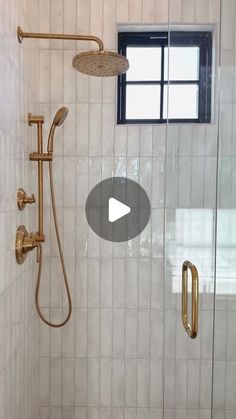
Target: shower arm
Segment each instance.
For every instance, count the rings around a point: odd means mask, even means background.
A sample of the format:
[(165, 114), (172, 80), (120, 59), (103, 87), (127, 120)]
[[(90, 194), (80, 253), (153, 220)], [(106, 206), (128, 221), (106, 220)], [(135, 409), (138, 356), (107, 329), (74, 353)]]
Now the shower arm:
[(104, 45), (101, 39), (95, 36), (85, 35), (78, 35), (62, 34), (42, 33), (23, 32), (22, 28), (19, 25), (17, 28), (17, 34), (19, 42), (22, 43), (24, 38), (42, 39), (61, 40), (91, 41), (93, 41), (97, 43), (99, 47), (99, 50), (102, 51), (104, 50)]

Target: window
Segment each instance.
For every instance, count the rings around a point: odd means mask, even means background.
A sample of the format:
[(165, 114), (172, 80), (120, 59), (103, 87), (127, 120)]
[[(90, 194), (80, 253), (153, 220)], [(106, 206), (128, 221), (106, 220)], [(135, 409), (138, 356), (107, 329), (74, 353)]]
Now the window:
[(130, 68), (126, 74), (119, 76), (118, 81), (118, 123), (122, 124), (129, 123), (164, 123), (169, 122), (180, 123), (211, 123), (211, 86), (212, 64), (212, 32), (187, 32), (144, 32), (123, 32), (118, 34), (119, 52), (127, 57), (130, 62)]

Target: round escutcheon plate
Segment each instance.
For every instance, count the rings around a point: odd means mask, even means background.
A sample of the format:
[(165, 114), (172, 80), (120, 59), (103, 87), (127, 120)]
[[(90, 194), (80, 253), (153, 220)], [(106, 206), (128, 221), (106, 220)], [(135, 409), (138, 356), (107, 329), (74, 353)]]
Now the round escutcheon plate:
[(27, 253), (24, 253), (23, 248), (24, 250), (24, 244), (25, 238), (29, 236), (29, 235), (24, 225), (22, 225), (18, 227), (16, 235), (15, 251), (17, 263), (19, 264), (23, 264), (27, 256)]

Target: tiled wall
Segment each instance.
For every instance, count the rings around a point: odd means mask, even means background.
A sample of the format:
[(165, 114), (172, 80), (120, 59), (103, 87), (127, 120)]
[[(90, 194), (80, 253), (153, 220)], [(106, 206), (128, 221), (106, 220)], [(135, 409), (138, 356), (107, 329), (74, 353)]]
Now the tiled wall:
[(219, 156), (218, 206), (218, 211), (216, 285), (215, 342), (214, 355), (215, 359), (214, 368), (214, 390), (213, 397), (214, 419), (232, 419), (236, 417), (236, 402), (235, 398), (236, 390), (236, 332), (235, 328), (236, 314), (236, 306), (235, 287), (236, 283), (235, 264), (235, 223), (236, 207), (235, 194), (236, 154), (235, 141), (236, 137), (235, 122), (235, 106), (236, 102), (235, 77), (236, 72), (235, 61), (236, 45), (235, 41), (236, 27), (236, 4), (235, 0), (226, 1), (222, 0), (222, 7), (221, 71), (222, 77), (220, 92), (220, 105)]
[(20, 224), (25, 224), (30, 231), (35, 230), (35, 209), (26, 209), (20, 213), (17, 208), (16, 201), (16, 192), (19, 187), (23, 187), (30, 194), (35, 192), (34, 172), (32, 164), (28, 160), (28, 154), (36, 142), (35, 133), (27, 124), (27, 112), (36, 112), (38, 100), (38, 86), (37, 71), (39, 60), (39, 49), (36, 42), (27, 42), (20, 46), (16, 34), (16, 28), (19, 23), (27, 30), (37, 29), (37, 1), (28, 0), (24, 1), (2, 1), (0, 7), (0, 146), (0, 189), (1, 193), (0, 202), (0, 253), (0, 419), (27, 419), (38, 418), (38, 320), (36, 316), (34, 302), (35, 274), (35, 255), (30, 256), (25, 264), (20, 266), (16, 264), (14, 247), (16, 230)]
[[(40, 419), (147, 419), (209, 419), (211, 412), (211, 380), (213, 303), (215, 188), (217, 145), (217, 122), (209, 126), (116, 126), (116, 80), (87, 77), (75, 72), (70, 63), (76, 52), (93, 46), (86, 43), (42, 41), (40, 55), (40, 108), (49, 122), (62, 103), (69, 107), (69, 115), (63, 126), (57, 130), (55, 145), (55, 171), (57, 202), (65, 254), (73, 296), (73, 318), (63, 330), (52, 330), (41, 324), (40, 356)], [(40, 0), (40, 31), (92, 34), (102, 37), (106, 48), (116, 50), (117, 23), (192, 23), (219, 23), (219, 0), (173, 0), (169, 2), (164, 0)], [(152, 215), (149, 225), (139, 237), (127, 243), (114, 244), (102, 240), (93, 233), (86, 223), (84, 208), (88, 193), (94, 185), (102, 179), (116, 175), (129, 177), (139, 182), (147, 191), (152, 201)], [(198, 266), (203, 282), (201, 286), (201, 311), (205, 320), (200, 322), (200, 337), (195, 343), (187, 339), (182, 329), (180, 313), (180, 289), (181, 267), (184, 258), (191, 258)], [(66, 313), (66, 299), (63, 292), (58, 254), (53, 230), (49, 199), (47, 199), (47, 233), (45, 277), (40, 298), (46, 314), (53, 320), (60, 320)]]

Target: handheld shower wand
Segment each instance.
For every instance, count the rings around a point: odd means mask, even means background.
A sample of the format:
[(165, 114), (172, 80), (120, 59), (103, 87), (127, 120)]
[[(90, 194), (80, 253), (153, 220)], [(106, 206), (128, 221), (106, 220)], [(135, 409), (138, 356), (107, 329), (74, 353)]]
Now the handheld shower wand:
[[(42, 250), (42, 246), (40, 243), (39, 250), (39, 267), (37, 279), (36, 290), (35, 295), (36, 307), (39, 315), (43, 322), (49, 326), (55, 328), (63, 327), (69, 320), (71, 316), (72, 310), (72, 303), (69, 285), (66, 270), (63, 253), (59, 230), (57, 216), (55, 199), (53, 175), (52, 160), (49, 160), (49, 167), (50, 187), (52, 207), (55, 229), (58, 247), (60, 257), (64, 280), (68, 301), (68, 312), (67, 316), (63, 322), (59, 323), (53, 323), (47, 320), (44, 316), (40, 308), (39, 303), (39, 294), (41, 279), (42, 265), (43, 259)], [(66, 118), (68, 114), (68, 108), (62, 106), (57, 112), (55, 116), (49, 133), (47, 150), (48, 154), (53, 154), (53, 147), (54, 135), (56, 127), (62, 125)]]
[(50, 154), (54, 153), (53, 152), (53, 145), (55, 129), (61, 125), (62, 125), (66, 118), (68, 114), (68, 108), (64, 107), (61, 107), (57, 112), (55, 116), (52, 124), (50, 130), (48, 140), (47, 152)]

